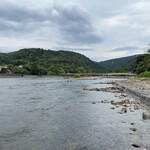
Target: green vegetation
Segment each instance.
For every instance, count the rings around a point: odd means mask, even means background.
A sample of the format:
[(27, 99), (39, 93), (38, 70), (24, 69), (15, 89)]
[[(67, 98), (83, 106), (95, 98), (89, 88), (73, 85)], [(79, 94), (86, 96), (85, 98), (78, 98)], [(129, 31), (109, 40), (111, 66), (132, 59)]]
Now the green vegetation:
[(67, 51), (58, 51), (46, 50), (38, 48), (31, 48), (29, 49), (22, 49), (18, 51), (10, 53), (0, 53), (0, 65), (8, 65), (8, 66), (12, 73), (17, 74), (23, 74), (42, 75), (57, 75), (65, 73), (99, 73), (108, 72), (108, 69), (107, 69), (103, 66), (97, 63), (92, 61), (88, 58), (78, 53)]
[[(112, 70), (112, 72), (118, 72), (116, 73), (123, 72), (131, 72), (135, 73), (139, 75), (139, 77), (150, 77), (150, 49), (148, 49), (146, 54), (141, 55), (137, 55), (124, 58), (115, 59), (114, 62), (116, 62), (115, 66), (111, 68), (115, 68), (115, 69)], [(122, 64), (122, 62), (124, 59), (126, 63), (120, 67), (120, 64)], [(110, 62), (113, 60), (109, 60), (107, 66), (108, 64), (111, 65)], [(120, 68), (116, 68), (117, 66)], [(105, 64), (107, 62), (106, 60)], [(119, 64), (117, 64), (118, 62)]]
[(150, 77), (150, 49), (148, 49), (146, 54), (142, 55), (137, 58), (135, 69), (135, 72), (141, 76), (142, 77)]
[(137, 58), (138, 57), (136, 57), (132, 59), (122, 66), (121, 69), (125, 70), (127, 72), (134, 72), (135, 74), (135, 69)]
[(114, 59), (109, 60), (105, 61), (99, 62), (99, 64), (103, 65), (110, 70), (110, 72), (116, 73), (123, 72), (131, 72), (133, 71), (136, 60), (136, 59), (138, 56), (139, 55), (135, 55), (133, 56), (125, 57)]
[[(150, 77), (150, 48), (149, 51), (148, 49), (146, 54), (141, 55), (137, 55), (115, 59), (110, 60), (101, 62), (99, 63), (92, 61), (88, 58), (78, 53), (67, 51), (58, 51), (46, 50), (38, 48), (31, 48), (29, 49), (22, 49), (18, 51), (10, 53), (0, 53), (0, 66), (4, 66), (6, 67), (2, 69), (1, 68), (1, 73), (6, 73), (9, 69), (12, 73), (17, 74), (21, 74), (42, 75), (58, 75), (66, 73), (77, 73), (77, 74), (76, 78), (80, 73), (108, 73), (106, 72), (118, 73), (133, 72), (139, 74), (140, 77)], [(6, 68), (7, 65), (8, 68)]]
[(146, 77), (150, 78), (150, 71), (145, 71), (147, 72), (140, 73), (140, 77)]
[(80, 78), (81, 77), (80, 74), (76, 74), (75, 73), (74, 78)]

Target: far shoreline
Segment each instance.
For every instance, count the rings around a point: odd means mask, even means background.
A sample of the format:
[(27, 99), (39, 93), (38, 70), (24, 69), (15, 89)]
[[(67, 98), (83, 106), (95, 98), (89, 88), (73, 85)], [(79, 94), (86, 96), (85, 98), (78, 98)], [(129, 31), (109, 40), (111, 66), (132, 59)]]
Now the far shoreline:
[(101, 75), (96, 76), (92, 75), (94, 76), (90, 75), (92, 76), (84, 76), (80, 75), (82, 76), (75, 78), (77, 77), (66, 75), (34, 75), (26, 74), (28, 75), (20, 74), (4, 74), (0, 73), (0, 78), (49, 78), (54, 77), (52, 78), (57, 77), (62, 77), (66, 79), (71, 79), (82, 80), (89, 79), (87, 80), (92, 79), (90, 80), (94, 79), (109, 78), (125, 78), (129, 79), (133, 77), (131, 76), (127, 76), (117, 75), (116, 77), (116, 75), (102, 76), (104, 75), (99, 76)]

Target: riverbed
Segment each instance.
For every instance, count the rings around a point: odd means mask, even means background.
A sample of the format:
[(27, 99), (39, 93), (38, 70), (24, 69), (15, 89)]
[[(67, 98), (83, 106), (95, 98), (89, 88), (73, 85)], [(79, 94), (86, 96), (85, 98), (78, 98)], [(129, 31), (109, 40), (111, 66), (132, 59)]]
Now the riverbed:
[[(144, 110), (140, 109), (133, 112), (128, 111), (128, 113), (120, 114), (121, 107), (115, 109), (111, 109), (112, 107), (111, 101), (120, 101), (119, 97), (116, 97), (114, 93), (111, 93), (99, 91), (88, 91), (82, 89), (89, 88), (104, 88), (114, 86), (110, 84), (95, 84), (101, 82), (109, 82), (123, 79), (105, 79), (107, 78), (96, 80), (73, 80), (69, 81), (62, 78), (0, 78), (0, 149), (5, 150), (128, 150), (136, 149), (132, 145), (132, 143), (137, 142), (142, 144), (139, 149), (150, 149), (150, 120), (142, 120), (142, 114)], [(130, 130), (131, 127), (137, 128), (136, 133)], [(96, 104), (92, 104), (93, 100), (97, 102)], [(107, 103), (101, 103), (101, 101), (107, 101)], [(128, 99), (135, 100), (129, 96)], [(130, 124), (134, 122), (134, 126)]]

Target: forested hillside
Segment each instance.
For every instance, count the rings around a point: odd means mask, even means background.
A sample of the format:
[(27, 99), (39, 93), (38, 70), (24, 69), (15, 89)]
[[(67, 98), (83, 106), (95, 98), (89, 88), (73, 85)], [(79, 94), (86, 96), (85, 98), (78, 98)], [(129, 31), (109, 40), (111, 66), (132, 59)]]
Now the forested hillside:
[(120, 69), (125, 71), (128, 72), (134, 72), (135, 74), (135, 69), (136, 65), (137, 57), (136, 57), (132, 59), (122, 66)]
[(46, 50), (38, 48), (32, 48), (30, 49), (22, 49), (18, 51), (10, 53), (0, 53), (0, 64), (3, 65), (7, 64), (12, 73), (25, 74), (33, 74), (38, 75), (47, 74), (54, 75), (52, 74), (72, 73), (89, 73), (96, 72), (94, 73), (109, 72), (106, 68), (99, 64), (90, 60), (90, 59), (78, 53), (67, 51), (58, 51)]
[(103, 61), (98, 63), (102, 65), (103, 65), (110, 70), (113, 70), (120, 69), (125, 65), (134, 59), (138, 57), (138, 55), (132, 55), (134, 56), (125, 57), (114, 59)]
[(140, 76), (150, 77), (150, 49), (149, 49), (146, 54), (142, 55), (137, 58), (135, 69), (136, 73), (142, 75)]
[[(12, 73), (17, 74), (23, 74), (44, 75), (57, 75), (65, 73), (95, 73), (116, 72), (136, 72), (137, 74), (141, 74), (142, 76), (146, 76), (150, 75), (150, 50), (145, 54), (141, 55), (137, 55), (126, 57), (115, 59), (105, 61), (97, 63), (82, 55), (78, 53), (67, 51), (60, 51), (46, 50), (38, 48), (32, 48), (28, 49), (22, 49), (18, 51), (9, 53), (0, 53), (0, 66), (7, 66), (7, 67)], [(3, 72), (3, 70), (0, 71)]]

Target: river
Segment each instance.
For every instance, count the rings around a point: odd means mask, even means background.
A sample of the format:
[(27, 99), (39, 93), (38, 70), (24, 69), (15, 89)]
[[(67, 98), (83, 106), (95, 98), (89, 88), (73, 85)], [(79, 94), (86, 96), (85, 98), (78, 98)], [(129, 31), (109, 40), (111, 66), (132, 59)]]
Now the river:
[[(148, 145), (150, 145), (150, 120), (142, 120), (142, 114), (143, 110), (136, 110), (136, 112), (130, 112), (123, 114), (116, 113), (122, 108), (118, 108), (114, 110), (110, 109), (113, 106), (109, 103), (96, 103), (95, 105), (90, 102), (97, 101), (106, 100), (110, 102), (111, 100), (120, 101), (119, 97), (115, 97), (113, 93), (109, 93), (97, 91), (89, 91), (83, 90), (83, 88), (108, 87), (113, 85), (103, 84), (95, 84), (95, 83), (115, 80), (117, 79), (86, 80), (73, 80), (70, 82), (62, 78), (0, 78), (0, 149), (5, 150), (130, 150), (135, 149), (132, 145), (132, 143), (137, 142), (142, 143), (142, 150)], [(130, 131), (132, 121), (136, 124), (133, 126), (137, 128), (136, 132)], [(123, 120), (127, 123), (122, 123)]]

